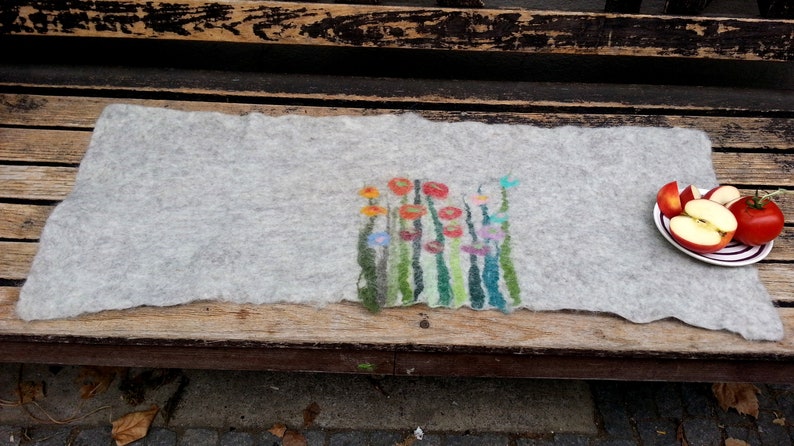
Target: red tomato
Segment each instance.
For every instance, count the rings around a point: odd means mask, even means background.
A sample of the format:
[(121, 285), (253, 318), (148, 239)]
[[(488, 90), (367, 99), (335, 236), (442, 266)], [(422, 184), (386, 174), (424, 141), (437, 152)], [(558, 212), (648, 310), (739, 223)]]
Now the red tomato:
[(754, 246), (762, 245), (776, 238), (782, 232), (784, 225), (784, 215), (775, 202), (756, 196), (744, 196), (729, 206), (729, 210), (733, 213), (737, 220), (738, 226), (733, 239), (747, 245)]

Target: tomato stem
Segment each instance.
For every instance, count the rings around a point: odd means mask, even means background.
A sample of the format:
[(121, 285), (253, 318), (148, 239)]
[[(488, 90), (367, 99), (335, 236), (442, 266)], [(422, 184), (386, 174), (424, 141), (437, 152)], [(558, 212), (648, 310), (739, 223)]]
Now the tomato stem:
[(766, 204), (771, 201), (772, 198), (776, 196), (781, 195), (788, 193), (794, 193), (794, 191), (789, 191), (780, 187), (779, 189), (773, 192), (760, 196), (759, 192), (757, 189), (755, 196), (748, 200), (748, 206), (752, 207), (756, 209), (763, 209)]

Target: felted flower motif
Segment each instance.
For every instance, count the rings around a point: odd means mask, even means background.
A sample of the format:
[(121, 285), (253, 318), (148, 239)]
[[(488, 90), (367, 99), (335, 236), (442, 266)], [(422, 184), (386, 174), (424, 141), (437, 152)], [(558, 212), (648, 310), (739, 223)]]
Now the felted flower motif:
[(508, 214), (505, 212), (499, 212), (489, 216), (490, 221), (493, 223), (500, 224), (505, 222), (508, 221)]
[(506, 235), (500, 225), (486, 225), (481, 228), (477, 233), (484, 239), (491, 240), (500, 241), (504, 239)]
[(488, 246), (477, 243), (473, 245), (465, 245), (461, 247), (461, 251), (462, 251), (468, 254), (479, 256), (484, 256), (488, 255), (490, 251)]
[(432, 254), (438, 254), (444, 251), (444, 246), (442, 242), (436, 240), (428, 242), (424, 245), (424, 249), (428, 252)]
[(406, 178), (397, 177), (392, 179), (388, 182), (388, 186), (391, 191), (398, 196), (402, 196), (408, 194), (413, 188), (413, 184), (410, 180)]
[(471, 202), (475, 205), (478, 206), (485, 204), (488, 202), (489, 198), (487, 195), (477, 194), (479, 195), (474, 195), (470, 197)]
[(500, 184), (503, 188), (508, 189), (518, 186), (520, 183), (520, 181), (516, 179), (512, 179), (511, 180), (510, 175), (506, 175), (500, 178)]
[(360, 195), (365, 198), (372, 199), (378, 198), (380, 194), (379, 190), (376, 187), (372, 186), (366, 186), (359, 191), (359, 195)]
[(407, 220), (415, 220), (420, 218), (427, 213), (427, 209), (425, 206), (417, 204), (405, 204), (400, 207), (398, 212), (401, 217)]
[(446, 207), (442, 208), (438, 211), (438, 215), (440, 219), (447, 220), (454, 220), (462, 215), (462, 210), (459, 208), (451, 206)]
[(367, 238), (367, 242), (370, 247), (387, 246), (390, 241), (390, 235), (385, 232), (378, 232), (370, 234)]
[(399, 235), (402, 240), (407, 241), (412, 241), (416, 239), (421, 237), (421, 231), (416, 229), (408, 229), (400, 231), (399, 230)]
[(422, 192), (426, 195), (433, 198), (440, 199), (445, 199), (448, 195), (449, 189), (445, 184), (436, 182), (427, 182), (422, 185)]
[(365, 215), (369, 217), (373, 217), (381, 215), (385, 215), (388, 213), (387, 209), (381, 206), (373, 205), (369, 205), (361, 208), (360, 212)]
[(448, 237), (453, 238), (460, 238), (463, 234), (463, 229), (460, 224), (454, 222), (449, 224), (443, 228), (443, 234)]

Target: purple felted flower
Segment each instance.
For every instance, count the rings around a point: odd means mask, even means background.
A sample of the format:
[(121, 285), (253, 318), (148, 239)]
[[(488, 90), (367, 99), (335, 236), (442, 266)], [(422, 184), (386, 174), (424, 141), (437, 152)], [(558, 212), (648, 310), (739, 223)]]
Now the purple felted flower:
[(491, 224), (483, 226), (478, 232), (478, 236), (479, 234), (483, 239), (490, 240), (500, 241), (504, 239), (506, 235), (501, 226), (499, 225)]

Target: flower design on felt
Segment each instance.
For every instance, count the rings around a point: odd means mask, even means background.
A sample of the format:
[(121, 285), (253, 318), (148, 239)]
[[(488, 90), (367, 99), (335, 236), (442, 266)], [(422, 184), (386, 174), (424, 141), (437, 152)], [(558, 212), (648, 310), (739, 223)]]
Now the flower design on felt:
[(414, 183), (410, 179), (399, 177), (397, 177), (390, 180), (387, 185), (390, 190), (397, 196), (404, 196), (411, 192), (414, 188)]
[(451, 206), (447, 206), (442, 208), (438, 211), (439, 217), (444, 220), (453, 220), (458, 218), (462, 215), (463, 211), (459, 208)]
[(369, 205), (362, 208), (360, 212), (365, 215), (369, 217), (373, 217), (381, 215), (385, 215), (389, 212), (387, 209), (381, 206), (375, 205)]
[(359, 191), (359, 195), (360, 195), (365, 198), (372, 199), (378, 198), (380, 196), (380, 192), (376, 187), (372, 186), (366, 186)]
[(372, 247), (381, 246), (387, 246), (390, 241), (390, 235), (386, 232), (381, 231), (381, 232), (372, 233), (367, 237), (367, 241), (368, 245)]
[(399, 209), (399, 216), (407, 220), (417, 220), (423, 216), (427, 213), (427, 209), (424, 205), (408, 204), (404, 204)]
[(506, 311), (521, 304), (520, 290), (511, 256), (512, 242), (509, 214), (509, 195), (519, 187), (520, 181), (509, 174), (488, 187), (484, 184), (467, 191), (452, 191), (444, 182), (404, 177), (392, 177), (383, 189), (370, 184), (357, 192), (367, 201), (360, 212), (366, 219), (359, 234), (358, 257), (362, 269), (359, 282), (359, 299), (373, 312), (385, 306), (404, 305), (425, 302), (430, 305), (455, 308), (466, 305), (476, 309), (494, 308)]

